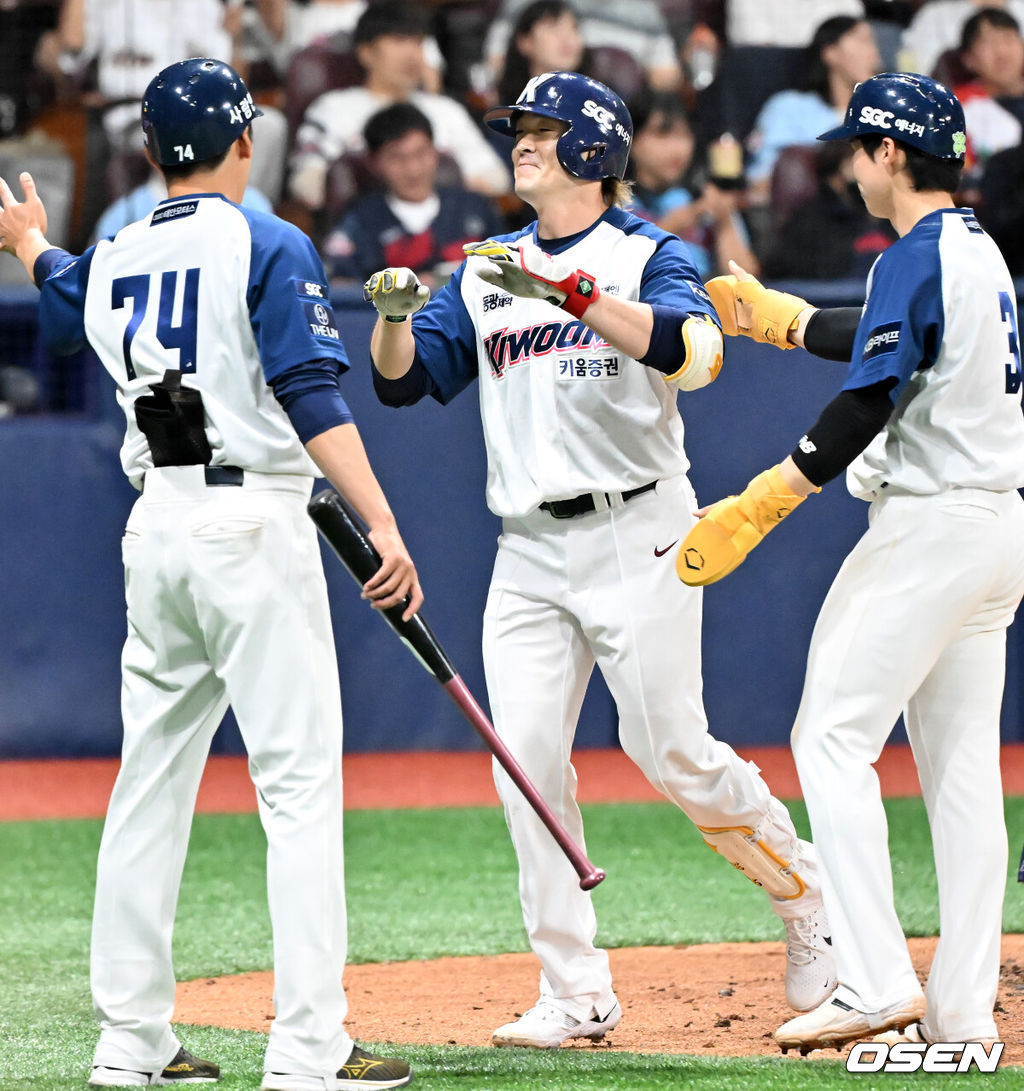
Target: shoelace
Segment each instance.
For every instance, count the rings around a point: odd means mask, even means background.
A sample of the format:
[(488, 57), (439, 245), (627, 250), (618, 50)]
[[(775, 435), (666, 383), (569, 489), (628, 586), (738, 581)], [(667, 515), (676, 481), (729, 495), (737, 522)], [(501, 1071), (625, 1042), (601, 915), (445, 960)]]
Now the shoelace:
[(556, 1022), (564, 1026), (570, 1027), (578, 1025), (579, 1021), (569, 1015), (557, 1006), (547, 1002), (541, 1001), (527, 1012), (522, 1018), (535, 1015), (547, 1022)]
[(787, 958), (796, 965), (807, 965), (817, 957), (814, 949), (816, 928), (815, 913), (805, 917), (792, 920), (786, 922), (787, 932)]

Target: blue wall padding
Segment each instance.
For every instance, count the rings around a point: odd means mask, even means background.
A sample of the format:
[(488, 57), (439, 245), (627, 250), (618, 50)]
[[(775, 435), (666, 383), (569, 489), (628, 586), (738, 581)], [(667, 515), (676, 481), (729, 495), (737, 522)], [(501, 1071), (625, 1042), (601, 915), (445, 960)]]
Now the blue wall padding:
[[(0, 422), (0, 757), (115, 754), (119, 748), (119, 654), (125, 628), (119, 537), (134, 494), (119, 467), (120, 421), (106, 375), (93, 363), (97, 416), (87, 421), (63, 417), (15, 418)], [(372, 391), (366, 355), (372, 312), (361, 306), (336, 311), (354, 364), (342, 387), (420, 573), (427, 597), (424, 613), (475, 695), (487, 705), (479, 647), (482, 613), (499, 526), (483, 504), (485, 469), (476, 390), (468, 390), (445, 409), (430, 401), (401, 411), (380, 406)], [(818, 607), (843, 557), (866, 526), (866, 505), (849, 497), (837, 480), (770, 535), (740, 570), (705, 592), (704, 672), (711, 732), (739, 746), (785, 744), (799, 698), (806, 650)], [(756, 473), (784, 457), (842, 383), (843, 367), (738, 340), (729, 342), (724, 372), (713, 386), (681, 397), (694, 485), (703, 503), (737, 491)], [(348, 750), (477, 749), (477, 738), (455, 707), (365, 603), (340, 563), (327, 552), (325, 562), (332, 600), (345, 711)], [(615, 739), (614, 708), (596, 676), (577, 737), (580, 745), (611, 745)], [(1020, 626), (1012, 629), (1003, 728), (1005, 740), (1024, 740)], [(238, 732), (228, 723), (214, 744), (218, 750), (240, 750)]]

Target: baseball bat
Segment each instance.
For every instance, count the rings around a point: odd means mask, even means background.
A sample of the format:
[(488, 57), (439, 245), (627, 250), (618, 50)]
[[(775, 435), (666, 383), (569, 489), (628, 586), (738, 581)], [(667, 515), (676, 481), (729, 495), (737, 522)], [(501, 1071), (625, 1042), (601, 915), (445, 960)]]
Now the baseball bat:
[[(402, 617), (405, 606), (401, 604), (380, 611), (391, 628), (425, 668), (441, 685), (479, 735), (545, 825), (579, 876), (581, 889), (589, 890), (604, 880), (606, 873), (594, 865), (556, 817), (539, 792), (500, 737), (464, 682), (424, 618), (418, 613), (406, 622)], [(380, 569), (381, 558), (363, 530), (354, 512), (334, 489), (325, 489), (312, 498), (308, 506), (308, 512), (325, 540), (361, 587)]]

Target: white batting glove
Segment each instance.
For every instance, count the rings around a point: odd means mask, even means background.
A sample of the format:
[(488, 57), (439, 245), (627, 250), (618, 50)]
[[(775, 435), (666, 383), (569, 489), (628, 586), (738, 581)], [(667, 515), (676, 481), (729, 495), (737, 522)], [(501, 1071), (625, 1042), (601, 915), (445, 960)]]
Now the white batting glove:
[(362, 288), (364, 300), (373, 304), (382, 318), (389, 322), (402, 322), (426, 305), (430, 297), (429, 289), (421, 283), (411, 269), (404, 267), (388, 267), (371, 275)]
[(467, 257), (482, 257), (488, 259), (486, 264), (479, 264), (475, 272), (482, 279), (514, 295), (522, 297), (543, 299), (580, 319), (585, 311), (600, 295), (599, 288), (591, 275), (543, 252), (539, 247), (524, 239), (515, 246), (490, 240), (464, 245), (463, 249)]

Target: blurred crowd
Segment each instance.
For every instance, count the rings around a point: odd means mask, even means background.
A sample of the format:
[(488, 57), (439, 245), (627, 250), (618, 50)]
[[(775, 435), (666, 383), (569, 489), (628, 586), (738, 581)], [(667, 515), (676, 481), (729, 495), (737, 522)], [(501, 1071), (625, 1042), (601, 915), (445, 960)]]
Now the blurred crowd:
[[(840, 120), (856, 83), (881, 70), (920, 71), (947, 82), (965, 105), (969, 154), (959, 203), (971, 205), (1003, 250), (1014, 276), (1024, 275), (1024, 0), (807, 0), (777, 5), (758, 0), (543, 0), (0, 0), (0, 175), (30, 168), (51, 213), (50, 238), (74, 251), (148, 213), (166, 194), (142, 153), (138, 100), (152, 75), (168, 63), (197, 54), (227, 59), (244, 75), (266, 115), (254, 126), (255, 158), (247, 204), (276, 211), (310, 233), (336, 286), (356, 285), (383, 265), (407, 265), (436, 286), (461, 259), (461, 244), (517, 227), (533, 218), (512, 192), (507, 146), (480, 122), (488, 106), (512, 103), (530, 77), (555, 69), (580, 70), (608, 84), (627, 101), (636, 127), (630, 164), (634, 211), (687, 240), (702, 278), (716, 275), (733, 259), (770, 279), (860, 278), (894, 237), (889, 226), (868, 216), (852, 179), (849, 149), (813, 139)], [(3, 263), (0, 280), (13, 280), (12, 263)]]

